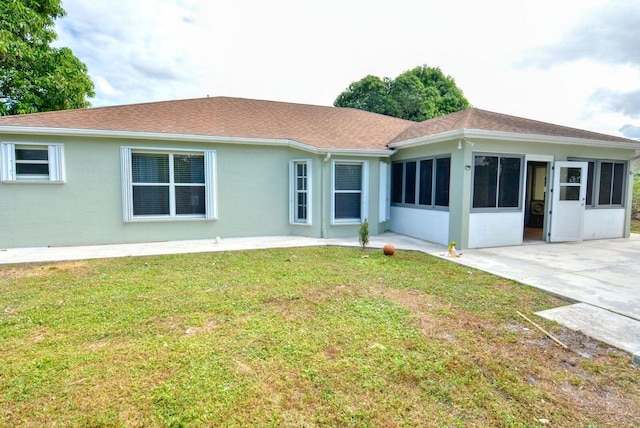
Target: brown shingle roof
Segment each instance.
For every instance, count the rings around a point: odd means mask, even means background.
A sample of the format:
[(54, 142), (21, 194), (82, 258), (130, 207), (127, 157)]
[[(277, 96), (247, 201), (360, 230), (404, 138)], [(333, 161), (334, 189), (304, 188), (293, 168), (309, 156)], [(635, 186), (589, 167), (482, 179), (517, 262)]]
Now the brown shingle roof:
[(388, 142), (414, 122), (353, 109), (225, 97), (213, 97), (197, 99), (157, 102), (138, 104), (1, 117), (0, 126), (46, 127), (112, 131), (142, 132), (264, 139), (289, 139), (316, 147), (328, 149), (334, 148), (363, 150), (385, 150)]
[(483, 130), (586, 139), (592, 140), (640, 144), (633, 140), (472, 108), (418, 123), (354, 109), (225, 97), (195, 99), (158, 102), (0, 117), (0, 132), (4, 126), (40, 127), (106, 131), (140, 132), (225, 137), (292, 140), (322, 149), (385, 150), (387, 145), (459, 130)]
[(529, 119), (492, 112), (475, 108), (471, 108), (415, 124), (404, 131), (393, 139), (390, 144), (396, 143), (458, 130), (480, 130), (563, 137), (615, 142), (638, 143), (637, 141), (553, 124)]

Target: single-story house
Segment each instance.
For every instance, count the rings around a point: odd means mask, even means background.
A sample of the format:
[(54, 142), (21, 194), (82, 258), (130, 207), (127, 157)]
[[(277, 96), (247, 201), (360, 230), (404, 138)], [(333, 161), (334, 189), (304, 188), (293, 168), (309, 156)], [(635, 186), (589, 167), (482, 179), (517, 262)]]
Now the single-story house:
[(255, 236), (295, 235), (313, 237), (357, 237), (360, 224), (367, 218), (371, 235), (392, 231), (445, 245), (454, 240), (460, 249), (523, 244), (526, 240), (571, 241), (629, 236), (632, 192), (632, 164), (640, 147), (640, 142), (472, 108), (419, 123), (352, 109), (224, 97), (205, 98), (0, 117), (0, 248), (77, 245)]

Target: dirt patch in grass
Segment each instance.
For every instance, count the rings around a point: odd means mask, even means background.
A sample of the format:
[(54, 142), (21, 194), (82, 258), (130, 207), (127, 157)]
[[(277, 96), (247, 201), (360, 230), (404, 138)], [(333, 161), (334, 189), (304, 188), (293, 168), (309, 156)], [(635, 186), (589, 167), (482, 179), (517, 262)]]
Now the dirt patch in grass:
[(0, 278), (10, 278), (14, 279), (40, 277), (47, 276), (57, 272), (66, 273), (79, 277), (87, 277), (91, 275), (95, 272), (95, 264), (87, 261), (69, 261), (71, 262), (49, 263), (41, 263), (18, 265), (13, 265), (0, 269)]
[[(167, 256), (0, 268), (0, 309), (0, 342), (4, 358), (0, 370), (0, 425), (5, 426), (216, 426), (585, 426), (640, 427), (640, 370), (632, 366), (628, 355), (536, 316), (532, 313), (567, 303), (528, 287), (418, 253), (398, 251), (392, 259), (374, 251), (340, 248), (309, 248), (248, 252)], [(518, 310), (536, 320), (571, 348), (565, 351), (517, 315)]]
[[(546, 398), (540, 398), (539, 407), (543, 409), (553, 402), (577, 413), (600, 415), (607, 426), (634, 426), (640, 422), (639, 399), (629, 392), (640, 391), (637, 381), (630, 381), (616, 371), (628, 357), (625, 353), (582, 334), (558, 325), (553, 326), (553, 335), (570, 349), (563, 349), (546, 336), (529, 325), (513, 321), (502, 324), (493, 324), (463, 311), (456, 310), (451, 318), (434, 316), (439, 305), (419, 290), (385, 290), (384, 296), (411, 310), (416, 315), (416, 323), (424, 334), (441, 338), (466, 347), (456, 365), (464, 366), (469, 364), (478, 367), (488, 382), (495, 383), (504, 376), (496, 366), (496, 361), (524, 384), (536, 385), (544, 390)], [(562, 419), (549, 414), (538, 419), (546, 423), (564, 426)], [(504, 392), (505, 398), (509, 399), (509, 392)], [(457, 369), (450, 365), (451, 370)]]

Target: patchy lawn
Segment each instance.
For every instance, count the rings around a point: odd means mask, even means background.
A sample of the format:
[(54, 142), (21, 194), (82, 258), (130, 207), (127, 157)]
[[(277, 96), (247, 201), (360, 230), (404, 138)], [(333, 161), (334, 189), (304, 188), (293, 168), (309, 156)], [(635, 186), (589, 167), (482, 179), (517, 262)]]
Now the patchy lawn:
[[(628, 355), (531, 315), (535, 312), (567, 303), (511, 281), (418, 253), (398, 251), (394, 257), (384, 257), (380, 251), (322, 247), (314, 248), (164, 256), (0, 267), (0, 426), (496, 426), (640, 426), (640, 370), (632, 366)], [(520, 310), (547, 328), (572, 349), (565, 351), (517, 315)]]

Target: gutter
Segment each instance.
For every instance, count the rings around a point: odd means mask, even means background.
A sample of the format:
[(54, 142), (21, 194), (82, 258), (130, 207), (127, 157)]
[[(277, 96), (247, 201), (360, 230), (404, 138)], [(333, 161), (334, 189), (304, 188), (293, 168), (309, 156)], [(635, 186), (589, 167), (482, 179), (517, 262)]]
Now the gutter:
[(119, 131), (87, 129), (42, 127), (6, 126), (0, 126), (0, 133), (45, 136), (80, 137), (103, 138), (121, 139), (123, 138), (132, 139), (162, 141), (172, 141), (226, 144), (238, 144), (287, 147), (301, 150), (315, 154), (327, 154), (332, 153), (342, 155), (348, 155), (370, 157), (382, 157), (387, 158), (396, 153), (395, 149), (370, 150), (366, 149), (321, 148), (289, 139), (278, 139), (243, 137), (214, 136), (187, 134), (180, 134), (145, 132)]
[(583, 146), (602, 147), (629, 149), (640, 149), (640, 142), (631, 142), (603, 140), (599, 140), (571, 137), (563, 137), (538, 134), (526, 134), (511, 132), (479, 130), (477, 129), (464, 129), (460, 130), (451, 131), (424, 137), (420, 137), (400, 142), (389, 144), (389, 148), (398, 149), (420, 146), (420, 145), (431, 144), (462, 138), (471, 139), (475, 138), (480, 139), (490, 139), (507, 140), (517, 142), (530, 142), (556, 144), (577, 145)]

